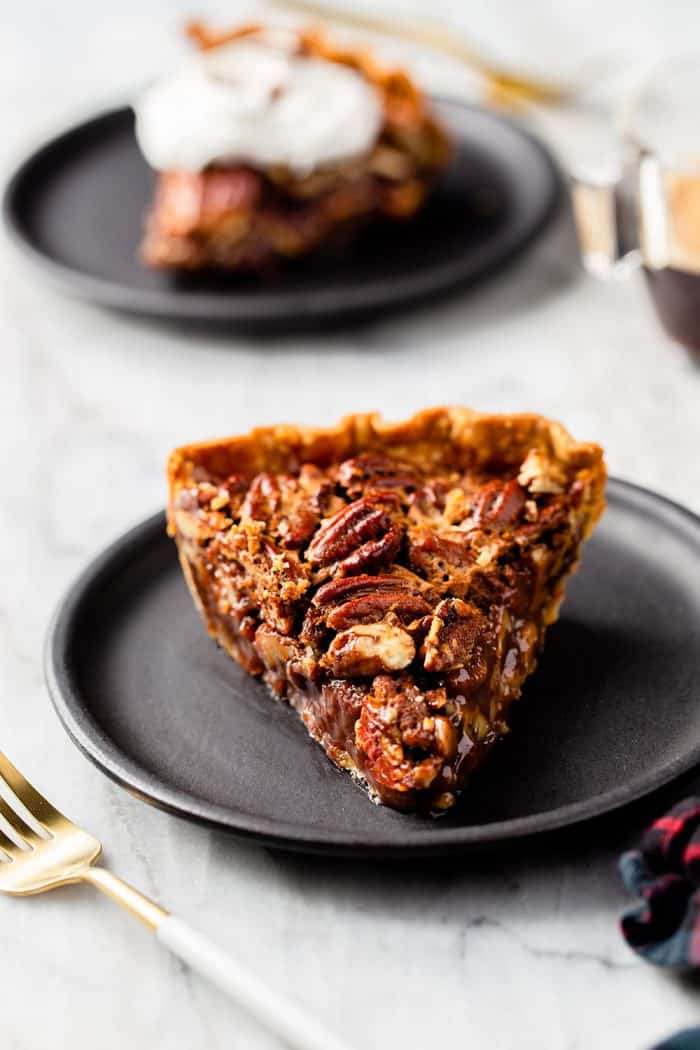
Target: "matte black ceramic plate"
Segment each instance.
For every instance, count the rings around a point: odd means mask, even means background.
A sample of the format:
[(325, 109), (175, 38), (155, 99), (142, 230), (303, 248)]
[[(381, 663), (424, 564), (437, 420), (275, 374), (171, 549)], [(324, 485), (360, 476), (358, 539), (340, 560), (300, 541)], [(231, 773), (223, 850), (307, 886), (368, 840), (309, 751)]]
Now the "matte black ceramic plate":
[(517, 253), (543, 226), (557, 202), (560, 183), (550, 158), (541, 145), (516, 126), (489, 112), (460, 103), (435, 100), (436, 109), (456, 137), (455, 159), (427, 206), (411, 223), (372, 225), (351, 248), (338, 255), (297, 263), (267, 282), (216, 274), (176, 277), (144, 268), (136, 259), (143, 218), (151, 197), (153, 178), (135, 143), (131, 110), (117, 109), (73, 128), (35, 152), (14, 175), (5, 195), (5, 219), (14, 238), (46, 275), (64, 289), (107, 306), (161, 318), (253, 327), (347, 319), (427, 297), (476, 279)]
[(609, 485), (609, 507), (587, 547), (580, 573), (571, 581), (560, 621), (551, 628), (541, 663), (516, 707), (512, 733), (499, 744), (457, 809), (437, 822), (376, 807), (348, 775), (334, 768), (308, 736), (296, 714), (243, 672), (207, 637), (188, 593), (161, 515), (151, 518), (116, 542), (87, 569), (62, 603), (47, 640), (47, 678), (56, 710), (73, 740), (105, 772), (140, 797), (173, 812), (278, 846), (308, 851), (382, 855), (430, 854), (483, 846), (564, 827), (608, 812), (655, 790), (700, 761), (700, 706), (697, 695), (700, 636), (700, 519), (656, 495), (615, 480)]

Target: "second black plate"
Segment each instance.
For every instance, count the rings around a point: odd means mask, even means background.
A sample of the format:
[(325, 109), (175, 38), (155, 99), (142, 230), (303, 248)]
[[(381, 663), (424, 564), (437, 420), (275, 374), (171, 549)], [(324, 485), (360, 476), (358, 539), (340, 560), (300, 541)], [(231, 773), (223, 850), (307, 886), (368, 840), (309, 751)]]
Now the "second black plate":
[(206, 635), (184, 583), (172, 542), (165, 536), (163, 515), (156, 515), (117, 541), (86, 570), (64, 601), (48, 634), (46, 674), (55, 706), (72, 739), (105, 772), (140, 797), (170, 811), (275, 846), (306, 851), (381, 856), (440, 854), (517, 840), (602, 815), (657, 789), (700, 762), (700, 707), (697, 698), (700, 639), (700, 519), (655, 494), (614, 480), (609, 486), (609, 507), (586, 549), (580, 573), (571, 581), (560, 621), (551, 628), (540, 666), (514, 710), (513, 732), (501, 742), (457, 809), (437, 822), (373, 806), (363, 791), (329, 762), (290, 708), (273, 700), (261, 684), (243, 673)]
[(436, 111), (452, 132), (456, 146), (454, 160), (424, 211), (406, 224), (373, 224), (345, 253), (296, 263), (267, 281), (209, 273), (179, 278), (141, 266), (137, 256), (144, 215), (151, 200), (153, 177), (135, 142), (131, 109), (116, 109), (75, 127), (43, 146), (20, 167), (8, 185), (4, 204), (6, 224), (17, 243), (46, 276), (63, 289), (103, 305), (158, 318), (252, 328), (347, 320), (422, 299), (475, 280), (509, 259), (542, 228), (557, 202), (560, 182), (550, 157), (539, 143), (515, 125), (490, 112), (458, 102), (434, 100)]

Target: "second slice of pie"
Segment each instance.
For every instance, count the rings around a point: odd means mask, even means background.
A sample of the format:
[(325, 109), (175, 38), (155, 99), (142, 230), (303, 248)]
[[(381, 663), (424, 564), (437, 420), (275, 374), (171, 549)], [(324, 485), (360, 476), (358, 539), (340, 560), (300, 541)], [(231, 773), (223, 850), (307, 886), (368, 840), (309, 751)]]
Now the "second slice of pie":
[(506, 728), (507, 711), (535, 666), (549, 624), (557, 618), (566, 579), (578, 564), (581, 546), (603, 510), (606, 472), (600, 447), (574, 441), (562, 426), (535, 415), (492, 416), (456, 408), (427, 410), (401, 424), (390, 424), (373, 415), (350, 416), (330, 430), (283, 426), (257, 430), (246, 436), (176, 449), (169, 462), (169, 530), (176, 540), (186, 579), (210, 633), (250, 674), (263, 677), (277, 696), (290, 701), (331, 760), (365, 783), (374, 799), (397, 808), (436, 812), (449, 808)]

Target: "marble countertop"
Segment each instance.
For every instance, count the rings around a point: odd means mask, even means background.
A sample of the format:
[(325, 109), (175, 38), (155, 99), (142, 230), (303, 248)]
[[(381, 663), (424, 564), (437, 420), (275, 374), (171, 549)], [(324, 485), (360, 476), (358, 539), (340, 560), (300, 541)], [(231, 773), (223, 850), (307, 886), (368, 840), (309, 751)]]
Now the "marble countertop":
[[(270, 852), (186, 823), (142, 804), (105, 779), (70, 745), (50, 707), (41, 673), (42, 638), (55, 603), (87, 558), (124, 529), (162, 505), (164, 458), (174, 444), (284, 419), (326, 424), (347, 411), (378, 409), (396, 419), (430, 403), (462, 403), (486, 410), (533, 410), (561, 418), (576, 435), (604, 443), (613, 473), (652, 487), (700, 511), (700, 372), (658, 329), (639, 277), (600, 284), (581, 273), (569, 221), (564, 217), (513, 267), (486, 286), (396, 318), (334, 334), (245, 338), (187, 334), (126, 319), (59, 296), (20, 265), (4, 238), (0, 244), (0, 442), (6, 467), (0, 498), (0, 712), (2, 748), (64, 809), (105, 841), (111, 867), (231, 948), (275, 985), (352, 1034), (359, 1050), (450, 1045), (498, 1050), (643, 1050), (664, 1034), (700, 1020), (698, 990), (637, 961), (617, 933), (616, 919), (627, 901), (615, 870), (617, 851), (635, 838), (640, 822), (588, 835), (577, 847), (560, 841), (481, 861), (463, 859), (407, 872), (370, 863), (335, 863)], [(6, 1050), (157, 1047), (163, 1050), (267, 1049), (276, 1046), (219, 994), (169, 958), (137, 923), (88, 889), (74, 889), (27, 901), (0, 899), (1, 1032)], [(3, 171), (47, 129), (146, 78), (155, 54), (176, 47), (161, 31), (192, 5), (128, 1), (99, 17), (89, 4), (16, 6), (0, 30)]]

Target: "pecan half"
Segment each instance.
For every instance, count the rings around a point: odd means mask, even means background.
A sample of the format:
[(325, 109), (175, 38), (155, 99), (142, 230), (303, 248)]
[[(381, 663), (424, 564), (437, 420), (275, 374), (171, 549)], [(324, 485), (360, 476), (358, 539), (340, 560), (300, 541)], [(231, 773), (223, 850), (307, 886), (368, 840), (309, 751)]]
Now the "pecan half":
[(247, 478), (241, 474), (235, 473), (228, 476), (221, 484), (219, 488), (219, 499), (226, 497), (226, 502), (231, 513), (235, 514), (239, 513), (244, 497), (247, 492), (249, 483)]
[(471, 510), (471, 520), (475, 526), (482, 528), (487, 526), (504, 527), (514, 524), (523, 510), (526, 500), (526, 495), (517, 480), (511, 480), (504, 483), (498, 480), (493, 480), (482, 486), (477, 492), (474, 497)]
[(432, 607), (428, 601), (412, 587), (410, 572), (403, 575), (356, 576), (332, 580), (321, 587), (313, 599), (313, 605), (324, 611), (324, 623), (333, 630), (343, 630), (355, 624), (375, 622), (384, 618), (390, 613), (396, 618), (407, 623), (429, 614)]
[(335, 677), (342, 678), (373, 676), (386, 671), (396, 671), (408, 667), (415, 655), (415, 645), (410, 635), (400, 627), (386, 623), (356, 625), (341, 632), (333, 640), (326, 655), (321, 662)]
[(483, 641), (489, 630), (489, 621), (475, 606), (456, 598), (447, 598), (440, 602), (435, 611), (424, 645), (424, 664), (427, 671), (447, 671), (465, 667), (472, 671), (471, 678), (483, 680), (486, 674), (486, 664)]
[(398, 589), (405, 590), (409, 589), (402, 579), (392, 574), (370, 575), (361, 574), (353, 577), (334, 579), (320, 587), (314, 596), (313, 604), (321, 608), (340, 605), (348, 601), (369, 595), (377, 595), (394, 592)]
[(269, 522), (280, 506), (281, 496), (277, 478), (270, 473), (264, 472), (254, 477), (241, 507), (241, 517), (262, 521)]
[(410, 682), (397, 681), (387, 676), (377, 676), (372, 684), (372, 690), (363, 703), (361, 712), (355, 728), (355, 742), (371, 780), (386, 789), (400, 794), (427, 787), (433, 782), (456, 750), (456, 733), (448, 719), (441, 715), (433, 716), (423, 694)]
[(243, 521), (250, 519), (263, 522), (267, 525), (269, 533), (286, 549), (292, 550), (299, 549), (311, 540), (318, 527), (322, 515), (335, 501), (330, 482), (320, 469), (311, 465), (304, 465), (298, 476), (281, 474), (276, 476), (266, 472), (260, 473), (253, 479), (240, 509), (240, 516)]
[(382, 495), (366, 496), (349, 504), (322, 525), (307, 549), (306, 556), (308, 562), (314, 567), (325, 568), (333, 567), (334, 575), (347, 576), (386, 566), (392, 562), (400, 547), (402, 536), (401, 528), (393, 522), (386, 509), (386, 498)]
[(304, 546), (313, 535), (317, 528), (320, 516), (309, 507), (301, 506), (298, 511), (281, 520), (278, 529), (281, 539), (281, 544), (287, 549), (298, 549)]
[(409, 500), (411, 516), (415, 518), (425, 517), (433, 517), (441, 515), (444, 509), (448, 490), (447, 485), (442, 481), (438, 479), (427, 482), (413, 493)]
[(332, 611), (325, 621), (334, 630), (340, 631), (354, 625), (376, 622), (385, 618), (390, 613), (403, 622), (408, 623), (416, 620), (430, 613), (431, 607), (423, 598), (398, 589), (382, 594), (371, 594), (349, 601)]
[(339, 484), (345, 488), (351, 497), (357, 496), (371, 488), (414, 490), (420, 483), (420, 478), (411, 465), (376, 453), (366, 453), (344, 461), (338, 468), (337, 477)]

